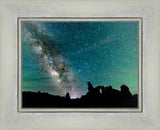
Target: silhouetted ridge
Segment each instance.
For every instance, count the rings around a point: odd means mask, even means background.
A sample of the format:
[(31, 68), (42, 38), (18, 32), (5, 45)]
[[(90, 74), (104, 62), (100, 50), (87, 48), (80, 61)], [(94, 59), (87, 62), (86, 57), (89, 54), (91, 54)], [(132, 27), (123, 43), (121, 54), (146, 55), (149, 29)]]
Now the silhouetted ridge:
[(47, 93), (35, 92), (23, 92), (22, 97), (22, 106), (25, 108), (92, 108), (90, 107), (95, 108), (120, 108), (125, 107), (130, 108), (137, 107), (138, 101), (138, 95), (136, 94), (132, 96), (131, 92), (130, 92), (128, 87), (126, 85), (122, 85), (120, 91), (112, 88), (112, 86), (105, 87), (103, 86), (98, 86), (94, 88), (92, 84), (89, 81), (88, 84), (88, 92), (80, 98), (75, 99), (71, 99), (70, 96), (69, 92), (63, 97), (59, 96), (51, 95)]

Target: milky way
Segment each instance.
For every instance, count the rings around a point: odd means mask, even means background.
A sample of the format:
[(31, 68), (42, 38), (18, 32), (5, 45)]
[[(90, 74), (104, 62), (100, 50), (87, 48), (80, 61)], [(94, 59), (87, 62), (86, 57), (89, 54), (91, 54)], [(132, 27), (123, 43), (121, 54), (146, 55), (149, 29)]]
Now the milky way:
[(123, 84), (127, 85), (130, 89), (132, 93), (137, 93), (138, 89), (138, 22), (29, 22), (25, 21), (27, 22), (22, 22), (22, 87), (23, 91), (37, 91), (46, 92), (51, 94), (64, 96), (68, 91), (72, 98), (81, 96), (87, 92), (87, 82), (89, 81), (95, 86), (102, 85), (106, 86), (110, 85), (114, 88), (118, 89)]
[[(24, 40), (27, 41), (28, 47), (30, 47), (35, 54), (41, 58), (41, 61), (43, 65), (43, 68), (49, 73), (52, 78), (54, 83), (53, 84), (57, 87), (59, 91), (63, 92), (64, 95), (66, 92), (70, 92), (71, 96), (75, 97), (73, 96), (79, 97), (80, 93), (81, 92), (76, 90), (78, 90), (77, 87), (76, 79), (74, 79), (71, 68), (70, 67), (67, 60), (60, 54), (60, 50), (59, 49), (56, 45), (57, 44), (54, 40), (54, 39), (48, 36), (39, 30), (38, 26), (39, 25), (30, 23), (28, 24), (24, 24), (24, 29), (23, 29), (25, 36), (24, 35)], [(44, 38), (44, 39), (42, 38), (43, 36)], [(39, 38), (41, 37), (42, 39)]]

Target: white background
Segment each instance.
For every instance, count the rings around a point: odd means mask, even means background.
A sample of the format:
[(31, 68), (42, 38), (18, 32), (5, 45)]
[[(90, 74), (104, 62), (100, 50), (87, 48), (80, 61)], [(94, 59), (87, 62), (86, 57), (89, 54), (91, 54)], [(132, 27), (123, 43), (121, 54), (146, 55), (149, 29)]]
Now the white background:
[[(0, 130), (5, 130), (12, 129), (19, 130), (31, 129), (35, 130), (60, 129), (70, 130), (83, 129), (81, 130), (90, 129), (116, 129), (129, 130), (127, 129), (140, 130), (160, 130), (160, 84), (159, 80), (160, 76), (160, 32), (160, 1), (152, 0), (153, 1), (145, 0), (136, 0), (132, 1), (128, 0), (88, 1), (78, 1), (74, 0), (62, 1), (47, 0), (43, 1), (33, 0), (0, 0)], [(143, 87), (143, 113), (18, 113), (17, 110), (17, 17), (143, 17)]]

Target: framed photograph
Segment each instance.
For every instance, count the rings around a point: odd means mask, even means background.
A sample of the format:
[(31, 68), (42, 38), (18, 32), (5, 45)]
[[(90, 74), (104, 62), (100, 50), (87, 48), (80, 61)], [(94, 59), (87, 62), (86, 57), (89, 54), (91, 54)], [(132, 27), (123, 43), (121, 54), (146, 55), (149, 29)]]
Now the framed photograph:
[(19, 94), (18, 98), (19, 104), (19, 111), (23, 112), (27, 111), (46, 112), (50, 111), (55, 112), (59, 111), (73, 112), (78, 111), (87, 112), (109, 112), (113, 111), (118, 112), (142, 112), (142, 90), (142, 79), (141, 73), (142, 61), (142, 18), (131, 17), (125, 18), (120, 18), (116, 17), (110, 18), (82, 17), (74, 18), (32, 18), (26, 17), (28, 18), (18, 18), (18, 24), (19, 62), (18, 66), (19, 68), (18, 90)]
[(136, 130), (160, 130), (160, 100), (160, 84), (159, 80), (160, 74), (159, 63), (160, 55), (160, 36), (160, 18), (159, 14), (160, 10), (160, 2), (156, 0), (149, 1), (139, 0), (130, 1), (126, 0), (105, 0), (99, 1), (89, 0), (85, 1), (61, 0), (49, 0), (45, 1), (39, 0), (21, 0), (0, 0), (0, 101), (0, 130), (70, 130)]

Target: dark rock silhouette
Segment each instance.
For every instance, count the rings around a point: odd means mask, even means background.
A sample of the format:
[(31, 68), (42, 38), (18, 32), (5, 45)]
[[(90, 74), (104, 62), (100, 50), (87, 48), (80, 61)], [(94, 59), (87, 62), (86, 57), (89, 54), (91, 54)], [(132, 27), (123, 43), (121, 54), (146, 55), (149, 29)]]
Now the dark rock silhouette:
[(70, 100), (68, 99), (70, 99), (69, 91), (66, 95), (66, 99)]
[(89, 81), (88, 84), (88, 91), (86, 95), (82, 95), (82, 97), (80, 98), (75, 99), (71, 99), (69, 93), (65, 94), (67, 95), (63, 97), (59, 96), (51, 95), (47, 93), (35, 92), (23, 92), (22, 97), (22, 104), (23, 108), (133, 108), (138, 107), (138, 95), (136, 94), (132, 96), (132, 95), (129, 90), (129, 89), (126, 85), (122, 85), (120, 91), (112, 88), (112, 86), (105, 87), (103, 86), (98, 86), (94, 88), (92, 84)]
[(126, 85), (122, 85), (121, 88), (121, 92), (122, 96), (127, 97), (132, 97), (132, 95), (129, 90), (129, 89)]
[(88, 91), (91, 92), (92, 92), (94, 88), (93, 87), (91, 83), (89, 81), (88, 83)]

